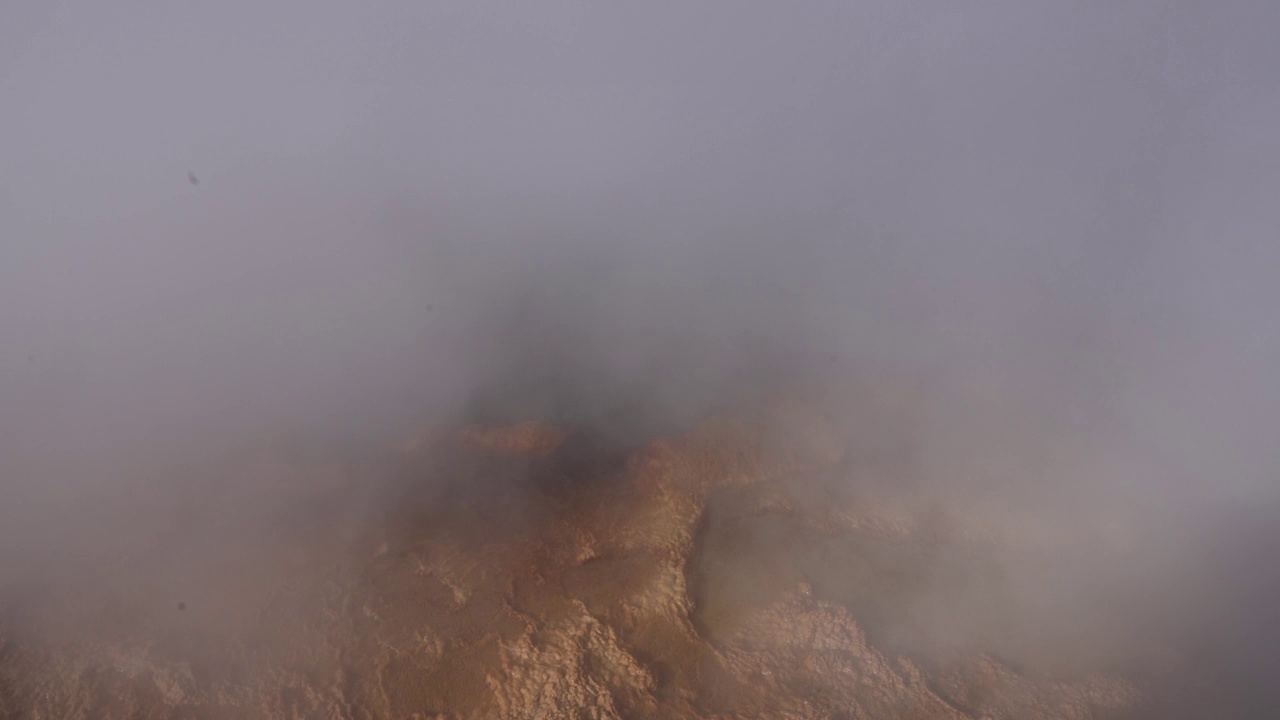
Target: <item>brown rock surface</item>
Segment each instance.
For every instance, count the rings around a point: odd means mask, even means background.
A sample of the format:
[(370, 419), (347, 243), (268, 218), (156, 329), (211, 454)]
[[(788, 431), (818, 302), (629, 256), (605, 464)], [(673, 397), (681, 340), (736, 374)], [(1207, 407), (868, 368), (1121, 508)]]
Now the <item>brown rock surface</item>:
[[(291, 718), (422, 720), (429, 718), (1116, 718), (1141, 700), (1137, 687), (1113, 674), (1080, 672), (1056, 676), (1003, 663), (980, 647), (958, 643), (921, 654), (911, 638), (918, 588), (931, 580), (914, 569), (952, 544), (960, 564), (982, 574), (963, 532), (939, 540), (935, 522), (926, 527), (908, 507), (832, 489), (821, 481), (843, 457), (836, 438), (782, 412), (810, 440), (779, 444), (762, 422), (715, 420), (691, 433), (627, 450), (602, 447), (562, 430), (534, 423), (443, 435), (444, 451), (413, 444), (398, 473), (408, 479), (390, 512), (355, 538), (332, 531), (347, 491), (331, 491), (306, 520), (276, 526), (268, 535), (154, 562), (154, 577), (135, 574), (156, 587), (154, 607), (139, 607), (136, 594), (90, 583), (74, 590), (96, 598), (87, 604), (59, 594), (25, 609), (24, 622), (0, 642), (0, 717), (28, 720)], [(183, 610), (168, 601), (182, 587)]]

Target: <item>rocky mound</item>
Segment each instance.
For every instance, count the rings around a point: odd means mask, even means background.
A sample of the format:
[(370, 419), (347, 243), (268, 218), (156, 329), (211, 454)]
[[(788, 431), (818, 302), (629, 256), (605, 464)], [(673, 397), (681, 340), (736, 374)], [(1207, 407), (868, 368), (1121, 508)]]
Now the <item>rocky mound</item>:
[[(937, 567), (999, 590), (999, 568), (984, 560), (985, 536), (965, 525), (831, 481), (848, 459), (839, 438), (814, 425), (780, 443), (774, 421), (715, 420), (686, 435), (627, 449), (538, 423), (427, 434), (403, 445), (394, 467), (378, 469), (397, 480), (379, 492), (392, 508), (355, 527), (342, 510), (369, 488), (369, 470), (350, 469), (294, 517), (282, 519), (268, 533), (136, 560), (127, 589), (94, 582), (28, 602), (0, 648), (0, 716), (17, 719), (234, 718), (424, 719), (431, 718), (1102, 718), (1123, 716), (1143, 699), (1137, 688), (1116, 674), (1077, 668), (1057, 673), (1003, 662), (993, 646), (938, 631)], [(952, 612), (980, 614), (979, 595), (958, 597)]]

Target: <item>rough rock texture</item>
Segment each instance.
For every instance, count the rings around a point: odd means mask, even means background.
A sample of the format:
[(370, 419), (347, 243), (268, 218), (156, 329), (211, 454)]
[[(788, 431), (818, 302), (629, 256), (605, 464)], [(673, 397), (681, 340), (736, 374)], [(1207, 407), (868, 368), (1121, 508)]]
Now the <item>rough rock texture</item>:
[[(536, 424), (436, 434), (404, 444), (390, 510), (358, 534), (335, 531), (347, 490), (328, 491), (303, 518), (236, 545), (143, 563), (155, 566), (154, 595), (135, 592), (145, 573), (115, 596), (108, 586), (76, 588), (96, 601), (81, 605), (60, 596), (32, 603), (0, 644), (0, 718), (51, 720), (289, 718), (424, 720), (428, 718), (1117, 718), (1142, 700), (1136, 687), (1117, 676), (1080, 672), (1061, 677), (1010, 667), (982, 649), (961, 643), (919, 656), (913, 616), (915, 587), (929, 578), (911, 569), (954, 546), (961, 566), (982, 574), (979, 544), (956, 523), (924, 522), (918, 513), (823, 483), (845, 458), (839, 438), (783, 416), (796, 437), (780, 443), (774, 429), (783, 409), (766, 421), (716, 420), (687, 435), (628, 449), (605, 446), (570, 432)], [(345, 487), (364, 482), (353, 472)], [(141, 607), (138, 596), (159, 598)]]

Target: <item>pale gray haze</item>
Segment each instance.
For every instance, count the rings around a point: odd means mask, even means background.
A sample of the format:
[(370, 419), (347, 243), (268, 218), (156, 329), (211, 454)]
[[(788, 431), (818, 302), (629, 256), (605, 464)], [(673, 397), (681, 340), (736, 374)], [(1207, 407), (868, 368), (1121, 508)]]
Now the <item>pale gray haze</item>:
[[(1280, 4), (1271, 0), (1071, 2), (406, 2), (115, 2), (6, 0), (0, 4), (0, 594), (0, 609), (119, 548), (159, 543), (185, 497), (216, 497), (198, 468), (275, 440), (330, 447), (379, 448), (415, 422), (472, 415), (562, 416), (617, 432), (662, 433), (769, 387), (837, 371), (872, 384), (891, 376), (932, 399), (909, 417), (911, 454), (902, 481), (1017, 498), (1061, 519), (1101, 517), (1136, 548), (1121, 568), (1070, 567), (1068, 587), (1118, 582), (1144, 622), (1201, 658), (1200, 682), (1167, 689), (1177, 707), (1239, 707), (1221, 717), (1276, 717), (1280, 594)], [(255, 501), (244, 517), (281, 511), (302, 500), (286, 491)]]

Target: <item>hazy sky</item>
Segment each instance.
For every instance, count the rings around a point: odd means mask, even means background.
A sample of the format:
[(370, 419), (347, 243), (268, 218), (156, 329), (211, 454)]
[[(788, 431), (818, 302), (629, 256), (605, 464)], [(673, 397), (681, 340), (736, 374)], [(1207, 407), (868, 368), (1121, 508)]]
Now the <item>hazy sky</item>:
[[(70, 437), (114, 447), (125, 429), (287, 421), (466, 383), (457, 373), (477, 365), (478, 318), (525, 286), (563, 298), (563, 324), (626, 357), (678, 336), (754, 336), (912, 362), (1039, 363), (1094, 342), (1121, 392), (1143, 393), (1142, 414), (1163, 387), (1204, 387), (1203, 412), (1266, 411), (1278, 396), (1267, 375), (1278, 354), (1274, 315), (1280, 98), (1274, 3), (790, 3), (653, 3), (624, 7), (571, 3), (5, 3), (0, 27), (0, 320), (4, 435), (43, 447)], [(1049, 375), (1084, 372), (1074, 357)]]
[[(609, 386), (632, 383), (660, 401), (731, 391), (715, 384), (766, 357), (827, 353), (937, 376), (946, 387), (995, 386), (1056, 432), (1075, 427), (1096, 466), (1109, 466), (1137, 492), (1191, 511), (1206, 503), (1250, 501), (1275, 488), (1280, 401), (1280, 289), (1280, 2), (642, 2), (7, 2), (0, 5), (0, 445), (13, 494), (47, 467), (72, 488), (107, 481), (73, 464), (77, 457), (157, 455), (305, 423), (342, 431), (397, 423), (426, 406), (458, 403), (529, 363)], [(960, 441), (941, 433), (939, 463)], [(945, 409), (937, 427), (955, 429)]]

